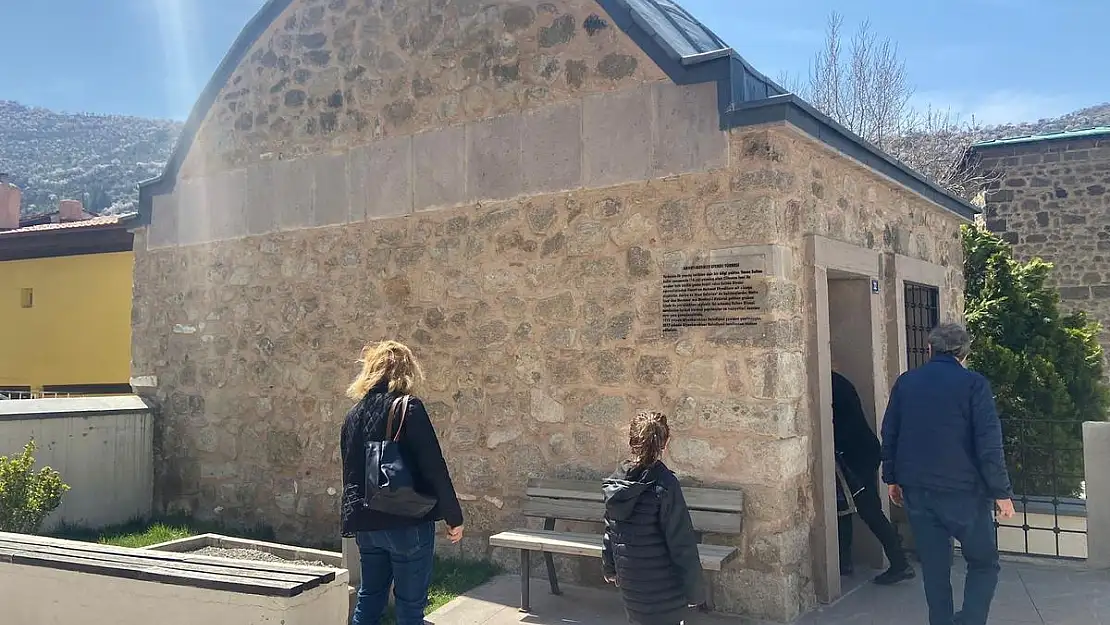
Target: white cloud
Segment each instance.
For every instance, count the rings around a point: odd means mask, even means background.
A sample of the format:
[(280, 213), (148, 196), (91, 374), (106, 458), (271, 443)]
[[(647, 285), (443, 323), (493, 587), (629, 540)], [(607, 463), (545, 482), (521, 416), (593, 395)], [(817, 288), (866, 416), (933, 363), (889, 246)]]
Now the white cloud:
[(1059, 116), (1081, 108), (1084, 104), (1071, 94), (1050, 94), (1026, 92), (1014, 90), (996, 90), (984, 92), (960, 92), (942, 91), (920, 92), (913, 97), (913, 106), (923, 109), (930, 106), (935, 109), (946, 109), (959, 116), (964, 121), (969, 121), (973, 118), (978, 124), (989, 125), (1024, 122)]

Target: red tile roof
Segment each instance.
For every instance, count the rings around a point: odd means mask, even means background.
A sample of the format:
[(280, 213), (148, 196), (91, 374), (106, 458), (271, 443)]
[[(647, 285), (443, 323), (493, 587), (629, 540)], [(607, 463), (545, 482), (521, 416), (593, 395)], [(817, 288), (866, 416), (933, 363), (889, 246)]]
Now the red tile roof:
[(0, 231), (0, 236), (18, 234), (40, 232), (57, 231), (114, 226), (133, 216), (133, 214), (124, 214), (122, 215), (108, 215), (95, 217), (79, 221), (52, 223), (41, 224), (10, 230)]

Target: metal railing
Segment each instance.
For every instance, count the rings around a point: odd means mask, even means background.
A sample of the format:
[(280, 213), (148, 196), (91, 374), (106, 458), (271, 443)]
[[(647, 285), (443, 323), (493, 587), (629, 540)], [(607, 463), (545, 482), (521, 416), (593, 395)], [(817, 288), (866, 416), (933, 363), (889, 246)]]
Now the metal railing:
[(996, 523), (1001, 551), (1023, 555), (1068, 559), (1082, 559), (1086, 557), (1086, 508), (1082, 440), (1082, 423), (1072, 421), (1004, 418), (1003, 428), (1007, 462), (1016, 495), (1014, 502), (1017, 513), (1013, 519)]
[(52, 398), (66, 398), (80, 396), (74, 393), (41, 391), (11, 390), (0, 390), (0, 400), (22, 400)]

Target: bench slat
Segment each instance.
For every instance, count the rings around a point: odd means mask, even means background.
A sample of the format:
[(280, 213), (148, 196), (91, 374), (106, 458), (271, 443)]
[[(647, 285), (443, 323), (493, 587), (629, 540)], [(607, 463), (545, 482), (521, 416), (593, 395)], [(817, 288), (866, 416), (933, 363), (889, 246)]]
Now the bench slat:
[[(602, 553), (602, 535), (585, 534), (539, 530), (514, 530), (496, 534), (489, 539), (492, 546), (569, 555), (601, 558)], [(699, 544), (698, 548), (703, 570), (720, 571), (724, 565), (739, 552), (735, 547)]]
[[(533, 497), (528, 499), (523, 503), (522, 509), (524, 516), (590, 522), (602, 522), (604, 515), (604, 505), (602, 501), (588, 501), (568, 499), (554, 499)], [(729, 534), (741, 533), (742, 528), (742, 518), (741, 514), (714, 512), (699, 510), (690, 510), (691, 518), (695, 530), (701, 532)]]
[(158, 566), (134, 566), (93, 560), (81, 557), (51, 555), (6, 549), (0, 549), (0, 562), (109, 576), (128, 579), (256, 595), (287, 597), (296, 596), (311, 588), (320, 585), (318, 581), (314, 583), (302, 583), (260, 579), (245, 580), (241, 577), (230, 575), (222, 575), (166, 569)]
[[(310, 583), (320, 578), (319, 574), (268, 570), (245, 569), (234, 566), (226, 566), (221, 562), (200, 559), (187, 561), (146, 556), (144, 552), (135, 555), (81, 550), (43, 545), (21, 545), (0, 539), (0, 550), (8, 552), (21, 552), (39, 554), (46, 558), (58, 556), (85, 559), (91, 562), (100, 562), (116, 565), (140, 567), (157, 567), (170, 571), (181, 571), (187, 574), (194, 572), (241, 578), (245, 580), (260, 579), (299, 583)], [(334, 572), (330, 576), (334, 580)]]
[[(604, 501), (600, 482), (592, 482), (572, 480), (531, 479), (525, 492), (528, 496), (591, 501)], [(743, 493), (735, 490), (695, 488), (682, 488), (688, 507), (692, 510), (701, 510), (739, 514), (743, 512)]]

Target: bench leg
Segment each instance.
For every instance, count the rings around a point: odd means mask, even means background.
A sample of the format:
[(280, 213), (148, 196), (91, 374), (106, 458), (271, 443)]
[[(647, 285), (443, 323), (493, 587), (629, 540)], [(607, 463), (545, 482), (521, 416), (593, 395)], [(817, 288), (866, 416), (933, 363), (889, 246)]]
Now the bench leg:
[(544, 551), (545, 564), (546, 565), (551, 594), (556, 595), (561, 595), (561, 591), (558, 584), (557, 575), (552, 554)]
[(521, 602), (520, 611), (526, 613), (530, 611), (530, 551), (522, 549), (521, 552)]
[[(544, 556), (551, 593), (557, 596), (562, 594), (558, 584), (557, 575), (552, 553), (544, 552)], [(555, 528), (555, 519), (551, 518), (545, 520), (544, 529), (552, 532)]]
[(714, 592), (717, 575), (706, 573), (706, 606), (709, 612), (715, 611)]

